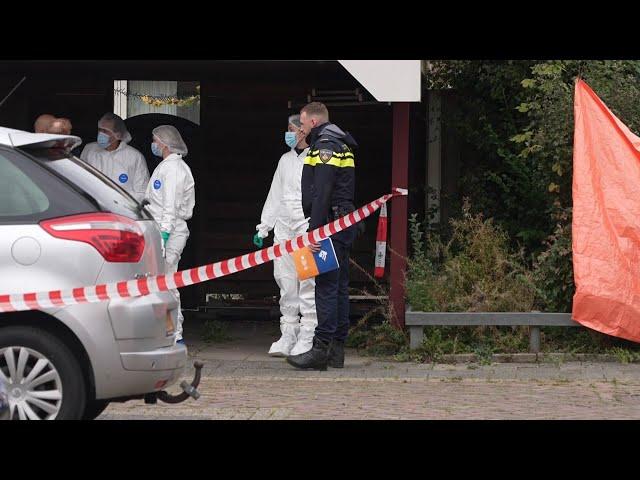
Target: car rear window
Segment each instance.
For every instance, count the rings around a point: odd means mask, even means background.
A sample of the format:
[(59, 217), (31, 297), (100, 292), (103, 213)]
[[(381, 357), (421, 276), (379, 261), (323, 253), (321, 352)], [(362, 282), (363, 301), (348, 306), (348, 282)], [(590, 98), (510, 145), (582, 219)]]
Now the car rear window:
[(96, 211), (99, 207), (96, 201), (88, 195), (73, 187), (59, 175), (15, 149), (0, 146), (0, 225), (27, 224), (34, 224), (46, 219)]
[(0, 218), (7, 218), (22, 217), (40, 214), (46, 211), (49, 207), (49, 199), (39, 186), (24, 172), (16, 165), (9, 160), (6, 156), (0, 154)]
[(149, 215), (140, 208), (140, 204), (126, 191), (96, 169), (70, 153), (60, 149), (47, 149), (28, 152), (48, 168), (62, 176), (75, 186), (95, 199), (102, 210), (121, 215), (137, 220), (151, 219)]

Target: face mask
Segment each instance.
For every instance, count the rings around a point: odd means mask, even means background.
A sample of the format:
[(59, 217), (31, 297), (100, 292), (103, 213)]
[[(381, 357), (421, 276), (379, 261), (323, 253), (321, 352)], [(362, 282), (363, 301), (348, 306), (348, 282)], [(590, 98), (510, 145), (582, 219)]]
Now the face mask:
[(153, 142), (151, 145), (151, 150), (154, 156), (162, 157), (162, 151), (160, 148), (157, 143)]
[(106, 148), (112, 143), (110, 137), (106, 134), (102, 132), (99, 132), (97, 138), (97, 142), (101, 148)]
[(285, 131), (285, 142), (290, 148), (294, 148), (297, 144), (298, 143), (295, 132), (291, 132), (287, 131), (286, 133)]

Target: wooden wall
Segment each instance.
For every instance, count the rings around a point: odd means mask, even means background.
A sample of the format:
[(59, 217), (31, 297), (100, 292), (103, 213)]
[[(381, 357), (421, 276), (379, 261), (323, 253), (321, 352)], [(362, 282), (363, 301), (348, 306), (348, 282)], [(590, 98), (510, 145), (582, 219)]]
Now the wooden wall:
[[(103, 113), (112, 109), (114, 80), (192, 80), (201, 82), (201, 134), (202, 150), (195, 166), (197, 214), (189, 224), (193, 235), (187, 247), (185, 267), (207, 263), (246, 253), (254, 249), (252, 238), (279, 158), (287, 149), (284, 140), (287, 117), (300, 108), (288, 109), (287, 101), (306, 103), (306, 97), (312, 88), (348, 90), (362, 86), (336, 62), (121, 62), (17, 62), (0, 64), (0, 99), (25, 73), (28, 79), (0, 111), (0, 125), (30, 130), (36, 117), (44, 112), (71, 118), (75, 131), (86, 143), (95, 140), (97, 120)], [(389, 191), (391, 178), (392, 106), (385, 104), (330, 108), (331, 121), (352, 134), (361, 146), (356, 155), (356, 207)], [(269, 264), (201, 285), (194, 296), (203, 305), (206, 293), (241, 293), (256, 299), (278, 296), (278, 291), (272, 276), (273, 266)], [(419, 104), (413, 109), (417, 127), (412, 130), (412, 163), (417, 169), (411, 181), (414, 185), (423, 182), (425, 151), (424, 105)], [(352, 257), (372, 275), (373, 269), (377, 215), (366, 222), (367, 233), (356, 241)], [(374, 293), (367, 276), (356, 270), (351, 271), (353, 293), (364, 287)], [(409, 201), (421, 209), (420, 199)]]

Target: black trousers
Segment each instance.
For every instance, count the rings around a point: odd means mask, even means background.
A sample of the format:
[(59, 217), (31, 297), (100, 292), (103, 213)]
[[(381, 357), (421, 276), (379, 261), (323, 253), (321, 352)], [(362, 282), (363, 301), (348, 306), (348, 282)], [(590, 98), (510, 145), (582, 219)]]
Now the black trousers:
[(349, 329), (349, 261), (351, 246), (355, 238), (356, 231), (354, 226), (331, 237), (340, 268), (317, 276), (315, 282), (315, 296), (318, 324), (315, 330), (315, 336), (327, 343), (333, 340), (344, 341), (347, 337)]

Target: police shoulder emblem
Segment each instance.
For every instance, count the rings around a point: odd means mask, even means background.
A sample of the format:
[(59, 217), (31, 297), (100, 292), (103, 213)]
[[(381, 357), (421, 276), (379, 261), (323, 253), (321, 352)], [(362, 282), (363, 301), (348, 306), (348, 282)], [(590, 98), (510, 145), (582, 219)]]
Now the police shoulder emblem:
[(160, 188), (162, 184), (160, 180), (155, 180), (153, 185), (154, 189), (158, 190)]
[(325, 149), (323, 149), (319, 151), (319, 156), (320, 160), (324, 163), (326, 163), (330, 160), (333, 155), (333, 151)]

